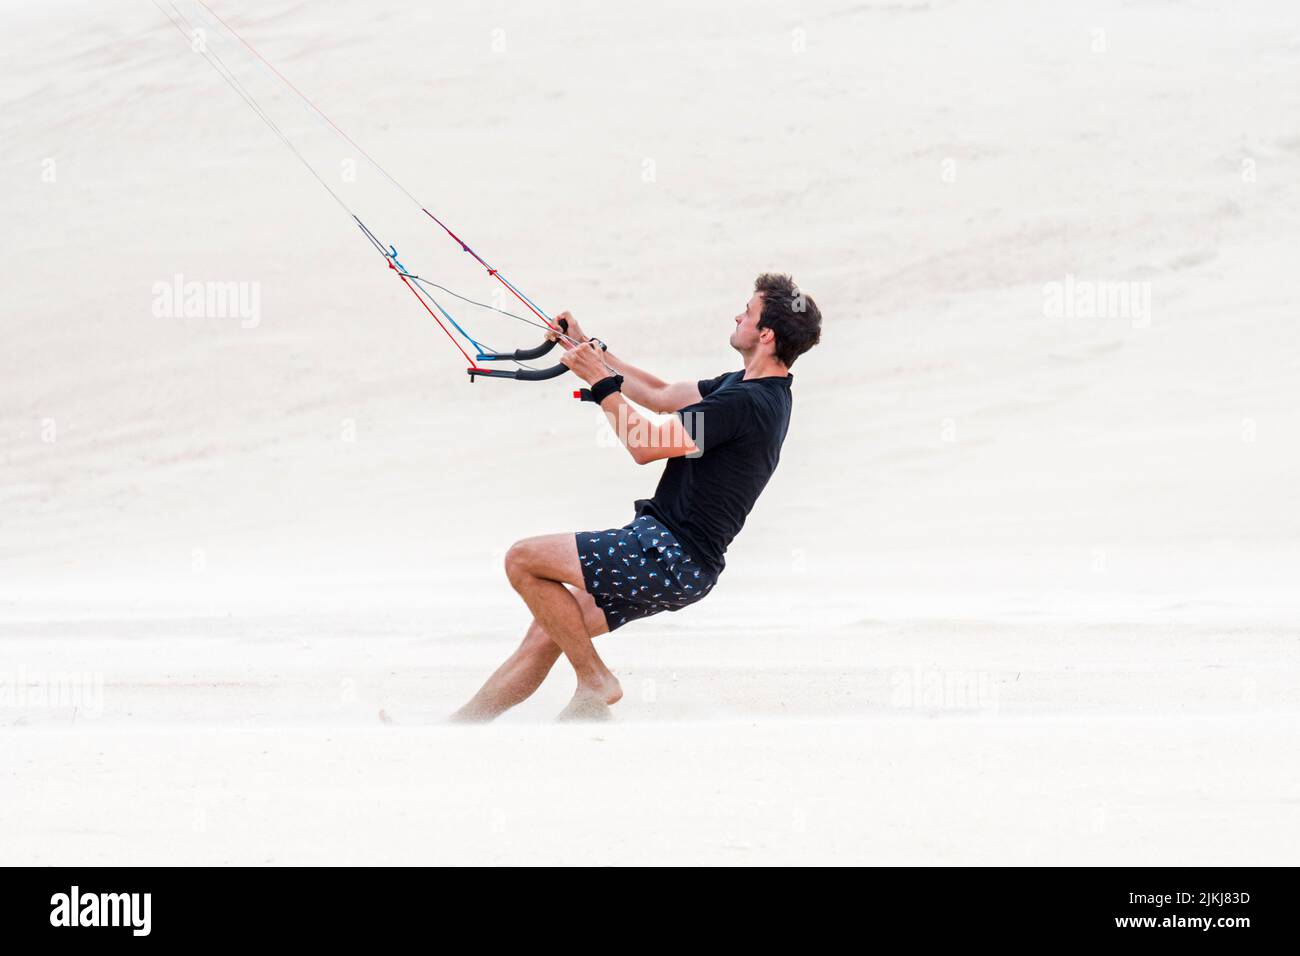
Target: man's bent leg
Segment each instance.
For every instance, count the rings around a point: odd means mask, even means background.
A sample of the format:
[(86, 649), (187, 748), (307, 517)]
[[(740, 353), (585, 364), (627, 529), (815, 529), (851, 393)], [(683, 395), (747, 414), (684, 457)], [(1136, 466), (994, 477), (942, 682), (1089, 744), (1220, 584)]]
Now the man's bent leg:
[(574, 669), (578, 683), (574, 698), (560, 717), (594, 717), (607, 715), (607, 706), (621, 699), (622, 691), (617, 680), (597, 654), (577, 600), (564, 584), (570, 584), (579, 589), (586, 590), (574, 534), (568, 533), (531, 538), (514, 544), (506, 554), (506, 571), (512, 585), (527, 604), (538, 624), (561, 649)]
[[(451, 720), (463, 722), (483, 722), (490, 721), (530, 696), (542, 683), (561, 653), (559, 645), (552, 641), (535, 619), (530, 625), (521, 645), (493, 674), (473, 698), (452, 716)], [(596, 637), (608, 631), (604, 615), (589, 594), (579, 591), (573, 595), (581, 606), (588, 633)]]

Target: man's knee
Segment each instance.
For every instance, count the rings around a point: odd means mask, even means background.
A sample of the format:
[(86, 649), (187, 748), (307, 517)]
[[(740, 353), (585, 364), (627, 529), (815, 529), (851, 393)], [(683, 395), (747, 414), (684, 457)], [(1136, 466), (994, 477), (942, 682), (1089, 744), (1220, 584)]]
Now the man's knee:
[(504, 562), (504, 568), (507, 577), (513, 586), (518, 587), (523, 580), (531, 574), (533, 556), (530, 541), (526, 539), (514, 543), (506, 552)]

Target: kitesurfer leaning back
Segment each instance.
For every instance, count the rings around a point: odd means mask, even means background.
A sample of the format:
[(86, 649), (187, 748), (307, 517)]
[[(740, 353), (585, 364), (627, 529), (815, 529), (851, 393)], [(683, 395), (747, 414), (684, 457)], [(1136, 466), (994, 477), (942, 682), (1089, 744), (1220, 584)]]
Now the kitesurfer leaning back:
[[(563, 653), (578, 677), (576, 692), (560, 718), (602, 718), (623, 695), (618, 681), (597, 653), (592, 639), (634, 620), (693, 604), (711, 591), (724, 567), (724, 554), (777, 466), (792, 411), (792, 364), (820, 340), (821, 318), (817, 305), (785, 275), (762, 274), (735, 323), (729, 342), (743, 359), (743, 369), (703, 380), (668, 383), (627, 363), (584, 334), (572, 315), (564, 312), (570, 344), (560, 361), (591, 386), (584, 397), (599, 404), (623, 445), (638, 464), (668, 460), (653, 497), (636, 502), (636, 518), (622, 528), (549, 534), (517, 541), (505, 555), (506, 575), (534, 617), (520, 646), (452, 718), (467, 721), (489, 721), (532, 695)], [(632, 403), (658, 413), (676, 413), (657, 423), (640, 416)]]

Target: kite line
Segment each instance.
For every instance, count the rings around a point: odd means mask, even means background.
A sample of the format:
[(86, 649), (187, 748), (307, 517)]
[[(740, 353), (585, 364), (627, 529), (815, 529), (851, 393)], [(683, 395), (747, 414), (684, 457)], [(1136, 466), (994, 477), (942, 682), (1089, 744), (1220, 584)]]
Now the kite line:
[[(253, 55), (258, 63), (297, 97), (365, 159), (383, 177), (439, 227), (527, 309), (532, 316), (521, 315), (471, 299), (410, 271), (401, 261), (396, 247), (381, 240), (306, 158), (299, 149), (239, 79), (217, 51), (208, 47), (203, 28), (179, 9), (174, 0), (152, 0), (156, 6), (252, 110), (258, 115), (355, 223), (361, 232), (451, 341), (466, 362), (471, 382), (478, 376), (533, 381), (555, 378), (568, 370), (563, 364), (544, 369), (532, 369), (523, 363), (547, 354), (561, 338), (572, 344), (579, 344), (567, 335), (567, 321), (550, 317), (526, 294), (470, 246), (353, 139), (204, 1), (193, 0), (205, 12), (198, 17), (203, 25), (232, 37)], [(548, 336), (541, 346), (502, 353), (473, 337), (440, 301), (433, 290), (546, 331)], [(520, 365), (518, 369), (488, 368), (481, 364), (506, 361)]]

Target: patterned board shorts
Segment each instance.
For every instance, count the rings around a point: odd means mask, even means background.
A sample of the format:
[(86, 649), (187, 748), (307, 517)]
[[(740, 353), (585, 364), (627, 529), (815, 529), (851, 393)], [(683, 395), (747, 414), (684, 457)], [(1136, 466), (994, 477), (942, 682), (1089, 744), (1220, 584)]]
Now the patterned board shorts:
[(684, 550), (678, 541), (657, 519), (641, 516), (622, 528), (576, 533), (576, 541), (586, 589), (602, 610), (611, 631), (631, 621), (665, 611), (676, 611), (703, 598), (716, 583), (717, 575), (702, 568)]

